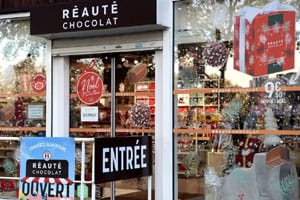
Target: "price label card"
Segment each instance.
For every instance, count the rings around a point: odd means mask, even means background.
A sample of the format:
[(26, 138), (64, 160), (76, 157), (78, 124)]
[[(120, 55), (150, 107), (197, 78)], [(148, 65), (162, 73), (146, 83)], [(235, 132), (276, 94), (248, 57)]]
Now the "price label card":
[(81, 109), (81, 121), (84, 122), (98, 122), (99, 117), (99, 113), (98, 108), (97, 106), (82, 106)]
[(281, 90), (281, 87), (285, 85), (285, 84), (282, 80), (278, 79), (270, 79), (266, 81), (265, 81), (263, 85), (265, 90), (265, 96), (262, 100), (262, 103), (267, 104), (279, 104), (286, 103), (285, 94), (285, 92)]

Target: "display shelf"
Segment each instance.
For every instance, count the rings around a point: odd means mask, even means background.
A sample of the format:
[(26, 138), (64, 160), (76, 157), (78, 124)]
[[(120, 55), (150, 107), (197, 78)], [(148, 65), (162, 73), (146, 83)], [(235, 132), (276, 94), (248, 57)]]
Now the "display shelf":
[(142, 81), (144, 82), (139, 82), (135, 84), (135, 103), (141, 103), (149, 106), (150, 110), (151, 117), (150, 118), (150, 127), (153, 128), (154, 128), (155, 124), (155, 91), (155, 82), (153, 81)]
[(15, 147), (0, 147), (0, 151), (14, 151), (15, 149)]
[[(231, 87), (233, 88), (201, 88), (183, 89), (177, 89), (173, 90), (173, 94), (175, 95), (182, 94), (187, 94), (204, 93), (206, 94), (211, 93), (234, 93), (241, 92), (239, 93), (246, 92), (263, 92), (265, 91), (265, 87), (258, 87), (244, 88), (236, 87), (238, 88)], [(280, 91), (300, 91), (300, 86), (281, 86), (280, 89)]]
[[(155, 94), (155, 92), (153, 91), (138, 91), (134, 92), (116, 92), (115, 96), (123, 97), (127, 97), (142, 96), (154, 96)], [(103, 92), (102, 97), (110, 97), (111, 95), (111, 93), (104, 93)], [(70, 96), (72, 98), (76, 98), (78, 97), (76, 93), (71, 93)]]
[(46, 128), (44, 127), (0, 127), (0, 131), (46, 131)]
[[(201, 112), (216, 113), (218, 113), (220, 109), (220, 96), (218, 91), (212, 92), (215, 89), (219, 89), (220, 85), (220, 83), (219, 79), (205, 79), (201, 80), (201, 88), (193, 89), (182, 89), (174, 90), (174, 94), (177, 95), (177, 101), (178, 111), (179, 113), (190, 110), (191, 109), (200, 109)], [(215, 85), (213, 86), (217, 88), (207, 88), (207, 87), (208, 82), (211, 85)], [(208, 91), (212, 91), (210, 92), (206, 92)]]
[[(104, 133), (111, 132), (111, 129), (109, 128), (70, 128), (69, 131), (72, 132), (77, 132), (86, 133), (93, 132)], [(116, 128), (116, 132), (118, 133), (118, 132), (135, 133), (155, 133), (155, 129), (150, 129), (132, 128)]]
[(201, 134), (245, 134), (262, 135), (266, 134), (283, 135), (299, 135), (299, 130), (249, 130), (231, 129), (184, 129), (176, 128), (172, 131), (176, 134), (186, 133), (191, 134), (196, 134), (194, 133)]
[(46, 93), (24, 93), (12, 94), (8, 94), (0, 93), (0, 98), (5, 97), (45, 97), (46, 95)]

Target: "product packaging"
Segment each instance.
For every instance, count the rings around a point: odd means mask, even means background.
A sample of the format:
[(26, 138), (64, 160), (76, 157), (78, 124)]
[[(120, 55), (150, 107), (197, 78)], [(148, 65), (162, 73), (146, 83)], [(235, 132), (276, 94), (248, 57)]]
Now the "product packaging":
[(247, 74), (254, 76), (259, 76), (291, 69), (295, 68), (294, 67), (295, 41), (295, 20), (296, 10), (291, 6), (286, 4), (282, 4), (277, 1), (273, 1), (261, 9), (247, 6), (242, 9), (239, 15), (235, 17), (234, 30), (234, 69), (238, 70)]

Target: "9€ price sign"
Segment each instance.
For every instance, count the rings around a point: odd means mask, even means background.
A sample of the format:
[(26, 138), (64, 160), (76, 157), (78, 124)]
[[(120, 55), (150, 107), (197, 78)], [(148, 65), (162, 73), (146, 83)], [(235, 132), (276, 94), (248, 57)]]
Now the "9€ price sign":
[(266, 81), (265, 80), (263, 87), (264, 85), (265, 94), (266, 94), (264, 98), (260, 101), (265, 104), (279, 104), (286, 103), (285, 94), (285, 92), (281, 90), (281, 86), (285, 85), (285, 84), (282, 80), (278, 79), (270, 79)]

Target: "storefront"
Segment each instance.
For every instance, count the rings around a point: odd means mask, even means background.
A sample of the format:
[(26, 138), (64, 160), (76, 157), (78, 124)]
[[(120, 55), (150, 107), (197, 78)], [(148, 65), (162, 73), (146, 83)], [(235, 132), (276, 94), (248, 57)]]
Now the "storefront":
[(174, 131), (177, 160), (174, 166), (177, 170), (177, 194), (179, 199), (205, 199), (209, 200), (226, 199), (298, 199), (300, 169), (299, 140), (299, 113), (300, 33), (299, 1), (238, 1), (179, 1), (174, 3), (174, 106)]
[[(162, 119), (158, 122), (168, 112), (170, 120), (172, 107), (170, 103), (162, 108), (166, 102), (171, 102), (171, 81), (172, 72), (170, 63), (171, 57), (171, 29), (166, 25), (171, 24), (171, 15), (163, 20), (157, 10), (164, 9), (167, 5), (171, 9), (171, 2), (163, 3), (158, 7), (156, 1), (135, 1), (131, 3), (111, 1), (92, 1), (84, 2), (48, 4), (31, 8), (30, 13), (4, 14), (10, 26), (15, 26), (16, 30), (2, 26), (4, 30), (13, 31), (18, 33), (16, 25), (11, 22), (15, 20), (17, 24), (24, 20), (26, 24), (25, 34), (34, 40), (41, 40), (43, 44), (35, 44), (31, 40), (30, 44), (44, 49), (44, 62), (43, 69), (27, 76), (31, 85), (37, 85), (44, 84), (42, 89), (33, 90), (30, 86), (26, 85), (34, 95), (42, 96), (43, 102), (38, 101), (23, 91), (19, 96), (27, 98), (32, 104), (27, 101), (22, 112), (26, 121), (29, 116), (37, 118), (31, 121), (37, 122), (31, 126), (33, 130), (29, 133), (29, 127), (10, 126), (10, 131), (20, 133), (12, 136), (39, 136), (89, 138), (119, 136), (130, 136), (151, 135), (153, 139), (153, 162), (161, 168), (155, 175), (153, 166), (152, 188), (157, 198), (161, 198), (172, 193), (172, 184), (162, 187), (167, 178), (158, 174), (158, 179), (153, 178), (159, 173), (172, 175), (172, 148), (156, 156), (155, 151), (162, 151), (162, 144), (167, 143), (172, 144), (172, 134), (165, 138), (165, 132), (171, 132), (171, 123), (167, 127)], [(115, 195), (142, 195), (147, 194), (148, 183), (146, 177), (102, 184), (105, 198)], [(86, 149), (86, 181), (91, 181), (93, 148), (87, 144)], [(24, 66), (31, 68), (29, 58), (38, 59), (37, 55), (33, 55), (24, 61)], [(13, 47), (22, 50), (21, 45), (5, 46), (6, 51), (13, 54), (9, 48)], [(162, 161), (167, 153), (168, 167), (163, 166)], [(168, 82), (169, 93), (162, 93), (167, 84), (162, 82)], [(81, 171), (80, 166), (76, 169), (76, 176), (80, 176)], [(88, 184), (88, 197), (92, 196), (90, 188), (91, 184)], [(28, 55), (33, 49), (40, 54), (40, 50), (32, 48), (28, 49)], [(39, 75), (34, 82), (31, 78), (35, 74)], [(159, 140), (161, 144), (157, 146), (155, 140)], [(11, 60), (15, 59), (15, 55), (11, 55)], [(155, 185), (161, 185), (156, 191)], [(44, 123), (35, 124), (40, 121)], [(170, 191), (165, 195), (166, 190)], [(10, 117), (15, 119), (15, 115)]]
[[(151, 135), (153, 140), (153, 187), (155, 199), (214, 199), (298, 199), (299, 189), (299, 140), (300, 39), (299, 1), (278, 2), (260, 1), (143, 1), (131, 0), (130, 3), (113, 1), (38, 1), (42, 6), (26, 5), (25, 1), (7, 5), (14, 8), (2, 11), (0, 25), (1, 86), (0, 133), (2, 166), (0, 184), (4, 196), (15, 197), (17, 186), (14, 181), (6, 181), (8, 177), (15, 177), (18, 173), (18, 142), (10, 139), (26, 136), (53, 137), (96, 138), (102, 137)], [(143, 177), (101, 184), (97, 188), (105, 198), (117, 196), (129, 199), (138, 197), (147, 199), (148, 179)], [(93, 147), (87, 143), (86, 148), (85, 180), (89, 182), (85, 195), (91, 198)], [(251, 6), (255, 13), (246, 19), (243, 14), (251, 9), (245, 5)], [(75, 175), (81, 177), (82, 168), (76, 163)]]

